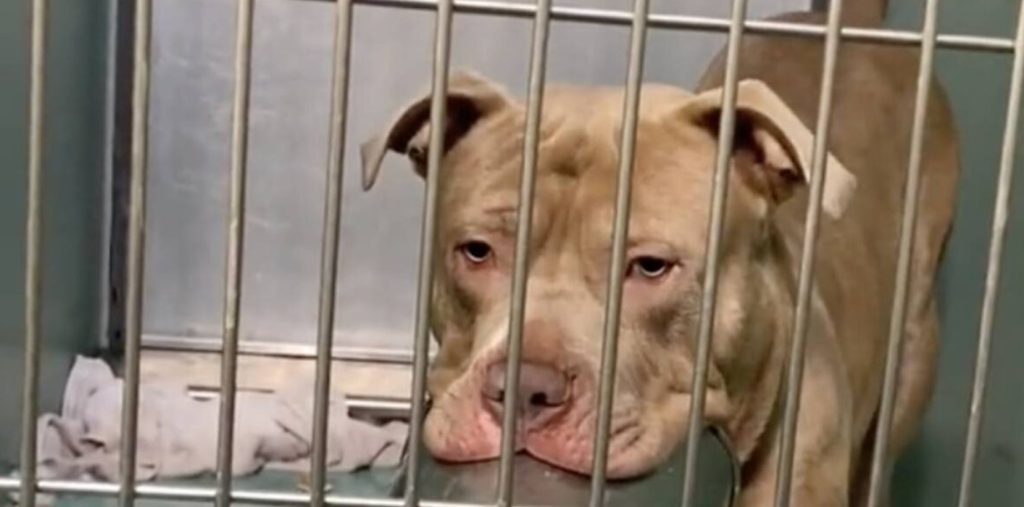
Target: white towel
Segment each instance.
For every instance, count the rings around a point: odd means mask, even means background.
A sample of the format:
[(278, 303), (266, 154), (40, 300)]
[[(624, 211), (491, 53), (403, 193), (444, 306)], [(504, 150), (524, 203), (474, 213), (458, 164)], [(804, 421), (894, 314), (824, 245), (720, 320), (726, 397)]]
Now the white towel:
[[(115, 481), (119, 478), (122, 383), (102, 360), (78, 357), (68, 378), (61, 415), (46, 414), (40, 417), (38, 440), (38, 474), (40, 479), (85, 479)], [(139, 480), (188, 477), (216, 471), (219, 401), (198, 399), (189, 394), (185, 385), (142, 381), (140, 388), (137, 451), (137, 475)], [(282, 393), (239, 392), (237, 396), (233, 456), (234, 475), (249, 475), (268, 465), (284, 468), (306, 467), (311, 449), (313, 397), (310, 392)], [(327, 444), (327, 465), (333, 471), (349, 471), (364, 467), (390, 467), (399, 464), (408, 426), (397, 422), (381, 428), (349, 417), (343, 397), (334, 393), (330, 399), (330, 420)]]

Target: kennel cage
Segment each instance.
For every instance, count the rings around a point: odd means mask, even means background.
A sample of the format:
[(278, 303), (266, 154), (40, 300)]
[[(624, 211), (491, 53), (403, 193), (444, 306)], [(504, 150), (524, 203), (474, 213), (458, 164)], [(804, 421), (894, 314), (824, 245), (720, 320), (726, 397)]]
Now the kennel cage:
[[(147, 210), (146, 276), (134, 290), (145, 294), (146, 308), (141, 323), (133, 310), (135, 329), (125, 335), (120, 327), (124, 315), (125, 261), (138, 258), (128, 255), (125, 234), (131, 232), (122, 206), (127, 200), (125, 171), (138, 166), (129, 160), (132, 99), (131, 73), (124, 70), (132, 59), (130, 37), (125, 39), (125, 26), (134, 26), (128, 14), (135, 2), (119, 2), (113, 12), (82, 2), (52, 0), (46, 29), (50, 50), (47, 57), (46, 133), (44, 147), (46, 165), (44, 192), (43, 205), (44, 243), (42, 263), (33, 268), (19, 254), (18, 248), (26, 243), (22, 218), (38, 216), (27, 212), (24, 173), (30, 158), (25, 148), (31, 130), (24, 120), (30, 83), (41, 74), (28, 72), (29, 25), (19, 22), (28, 18), (28, 2), (6, 2), (1, 22), (10, 26), (4, 30), (5, 76), (14, 76), (2, 99), (12, 114), (4, 114), (6, 155), (12, 159), (3, 177), (12, 180), (1, 186), (7, 193), (3, 235), (16, 240), (6, 242), (4, 271), (9, 287), (20, 287), (20, 278), (34, 269), (44, 268), (42, 298), (34, 300), (42, 311), (43, 341), (24, 341), (25, 330), (14, 325), (3, 345), (15, 352), (3, 355), (12, 379), (33, 379), (20, 370), (23, 343), (34, 343), (42, 356), (39, 385), (41, 407), (55, 407), (63, 374), (70, 356), (106, 344), (118, 350), (122, 337), (139, 338), (143, 349), (207, 350), (220, 348), (219, 339), (208, 339), (220, 333), (223, 256), (204, 245), (223, 245), (227, 187), (224, 168), (228, 166), (228, 132), (233, 74), (227, 70), (233, 61), (230, 30), (234, 2), (162, 0), (153, 3), (153, 53), (148, 65), (150, 122), (135, 133), (150, 129), (149, 172)], [(281, 113), (258, 108), (250, 120), (251, 139), (248, 159), (250, 163), (249, 220), (246, 224), (246, 271), (242, 273), (246, 294), (242, 310), (245, 337), (238, 345), (244, 355), (256, 354), (312, 356), (310, 344), (316, 336), (317, 273), (308, 266), (317, 266), (319, 240), (309, 240), (310, 231), (318, 235), (321, 203), (315, 203), (285, 219), (285, 223), (307, 222), (318, 225), (275, 233), (275, 224), (265, 222), (281, 209), (277, 201), (310, 202), (310, 195), (320, 195), (324, 176), (323, 155), (329, 142), (326, 136), (330, 90), (331, 37), (327, 34), (335, 7), (333, 3), (262, 0), (255, 2), (257, 12), (251, 101), (268, 107), (274, 99), (283, 99), (284, 107), (300, 112), (305, 119), (283, 118)], [(972, 385), (973, 361), (986, 263), (993, 200), (1013, 227), (1020, 223), (1019, 207), (1006, 210), (1010, 186), (1008, 177), (996, 184), (996, 170), (1012, 167), (1012, 151), (999, 152), (1001, 146), (1013, 147), (1013, 140), (1003, 144), (1003, 124), (1009, 93), (1020, 87), (1010, 88), (1010, 55), (1019, 54), (1014, 36), (1017, 4), (991, 1), (970, 6), (941, 1), (943, 29), (938, 37), (937, 70), (951, 93), (964, 144), (964, 168), (956, 226), (942, 274), (943, 351), (937, 395), (921, 438), (897, 469), (894, 487), (898, 505), (946, 505), (957, 497), (967, 418), (963, 418)], [(434, 9), (439, 9), (439, 27), (455, 27), (454, 54), (458, 57), (459, 40), (499, 41), (475, 46), (464, 59), (486, 65), (491, 52), (510, 44), (496, 33), (522, 39), (522, 53), (509, 58), (519, 64), (496, 68), (493, 75), (510, 84), (524, 86), (530, 47), (531, 18), (538, 9), (529, 4), (506, 4), (498, 2), (446, 2), (357, 0), (351, 27), (353, 51), (360, 47), (360, 28), (373, 17), (411, 33), (415, 25), (423, 28), (418, 43), (385, 34), (364, 34), (366, 45), (389, 48), (395, 53), (417, 53), (408, 47), (420, 47), (422, 54), (394, 60), (402, 65), (380, 65), (381, 58), (360, 62), (359, 52), (353, 54), (350, 70), (351, 105), (347, 151), (355, 144), (363, 118), (389, 113), (392, 107), (373, 106), (376, 112), (360, 109), (371, 102), (361, 99), (358, 82), (392, 83), (393, 89), (373, 88), (378, 95), (403, 97), (418, 89), (431, 73), (430, 44)], [(345, 276), (347, 272), (381, 273), (392, 267), (404, 272), (406, 282), (376, 282), (378, 298), (406, 298), (400, 302), (410, 309), (415, 305), (416, 238), (419, 227), (419, 188), (393, 181), (374, 197), (349, 195), (354, 171), (346, 171), (343, 221), (355, 216), (365, 224), (381, 217), (381, 201), (410, 203), (392, 208), (407, 228), (379, 234), (380, 227), (370, 227), (359, 240), (345, 240), (362, 232), (342, 221), (342, 261), (338, 302), (339, 324), (336, 354), (339, 359), (407, 362), (410, 354), (401, 351), (413, 329), (424, 331), (410, 318), (402, 323), (393, 316), (373, 311), (373, 297), (357, 297), (373, 289), (373, 279), (360, 285)], [(692, 48), (701, 44), (680, 43), (687, 29), (715, 33), (703, 52), (708, 57), (732, 27), (727, 18), (728, 5), (691, 17), (692, 7), (667, 6), (664, 10), (679, 9), (685, 13), (651, 15), (646, 27), (627, 11), (610, 10), (615, 4), (593, 8), (594, 2), (583, 2), (583, 7), (557, 5), (552, 11), (549, 79), (593, 80), (621, 84), (629, 60), (630, 34), (643, 36), (649, 31), (645, 76), (666, 79), (686, 85), (700, 65), (701, 51), (678, 56), (678, 47)], [(992, 330), (981, 334), (993, 337), (987, 411), (984, 427), (973, 426), (970, 434), (984, 436), (980, 443), (971, 505), (1014, 505), (1024, 498), (1020, 484), (1012, 479), (1020, 474), (1017, 458), (1022, 443), (1019, 428), (1024, 421), (1020, 405), (1013, 396), (1014, 372), (1012, 359), (1021, 346), (1012, 340), (1017, 316), (1004, 311)], [(320, 18), (322, 40), (305, 39), (306, 49), (320, 50), (320, 59), (307, 66), (319, 72), (320, 89), (302, 89), (298, 78), (286, 83), (299, 88), (291, 92), (267, 74), (260, 80), (260, 28), (272, 28), (269, 19), (286, 23), (278, 36), (294, 34), (286, 16), (269, 17), (265, 12), (290, 4), (303, 4)], [(172, 16), (175, 4), (192, 4), (195, 9), (222, 9), (218, 27), (208, 29), (229, 34), (220, 42), (230, 41), (205, 62), (190, 68), (160, 68), (162, 51), (166, 62), (180, 62), (214, 41), (169, 29), (161, 40), (161, 8)], [(904, 25), (905, 30), (843, 30), (846, 39), (886, 39), (888, 43), (927, 44), (930, 38), (921, 32), (920, 6), (910, 2), (893, 1), (889, 24)], [(1003, 258), (1002, 305), (1018, 299), (1021, 264), (1011, 260), (1020, 258), (1021, 240), (1011, 234)], [(599, 48), (584, 59), (568, 50), (560, 67), (557, 48), (570, 48), (586, 35), (570, 32), (570, 28), (590, 29), (592, 40), (618, 29), (619, 43)], [(261, 203), (260, 192), (274, 193), (275, 185), (286, 186), (273, 179), (273, 167), (294, 167), (309, 166), (306, 184), (318, 189), (286, 188)], [(4, 458), (14, 463), (19, 440), (11, 437), (18, 426), (19, 398), (10, 390), (5, 396), (5, 427), (13, 430), (3, 439)], [(293, 137), (284, 138), (296, 147), (289, 153), (260, 152), (275, 133), (265, 125), (283, 123), (292, 127)], [(189, 106), (219, 110), (220, 125), (208, 126), (204, 136), (202, 124), (189, 126)], [(204, 97), (187, 88), (173, 91), (172, 86), (186, 86), (186, 78), (221, 80), (207, 85), (221, 86), (219, 95)], [(9, 326), (22, 320), (17, 310), (23, 304), (16, 288), (3, 292), (12, 301), (1, 310), (12, 314), (2, 320)], [(470, 20), (479, 18), (511, 23), (506, 17), (517, 17), (518, 31), (501, 32), (481, 23), (474, 30)], [(275, 242), (296, 245), (292, 250), (310, 249), (296, 258), (307, 259), (307, 267), (293, 258), (274, 257), (272, 246)], [(785, 32), (793, 26), (746, 21), (747, 32)], [(212, 487), (176, 491), (197, 501), (211, 501), (218, 491)], [(292, 277), (309, 281), (305, 291), (274, 291)], [(307, 104), (286, 102), (304, 93), (322, 97), (317, 113)], [(202, 17), (188, 17), (179, 11), (181, 25), (197, 19), (204, 23), (218, 23), (218, 16), (207, 10)], [(140, 496), (175, 496), (174, 489), (138, 487)], [(203, 196), (165, 197), (190, 185), (207, 193), (205, 202)], [(807, 7), (753, 2), (749, 19), (757, 19), (756, 8), (775, 9)], [(304, 504), (310, 496), (294, 495), (262, 500)], [(174, 128), (175, 119), (194, 129), (191, 140), (181, 132), (159, 130)], [(366, 68), (398, 67), (390, 77), (372, 76)], [(74, 489), (75, 485), (43, 483), (38, 486), (41, 491)], [(282, 308), (276, 320), (251, 321), (248, 315), (270, 316), (275, 308)], [(170, 214), (172, 209), (186, 209), (199, 215), (195, 220)], [(201, 229), (184, 233), (174, 224), (199, 223)], [(343, 326), (354, 322), (372, 331), (359, 334)], [(262, 285), (264, 301), (248, 297), (249, 291)], [(282, 52), (266, 60), (287, 62), (289, 54)], [(995, 299), (989, 294), (985, 304), (990, 319)], [(6, 490), (19, 488), (19, 481), (0, 482)], [(221, 178), (188, 182), (186, 178), (216, 175)], [(265, 52), (283, 46), (264, 39)], [(375, 259), (380, 264), (352, 265), (360, 259)], [(381, 352), (366, 345), (385, 343), (390, 348)], [(117, 485), (92, 491), (117, 494)], [(609, 64), (607, 54), (620, 54), (621, 61)], [(121, 297), (110, 300), (108, 281)], [(387, 246), (402, 241), (397, 236), (405, 236), (405, 249)], [(822, 27), (807, 35), (821, 37), (828, 35)], [(278, 70), (278, 74), (301, 71), (295, 66)], [(315, 136), (313, 126), (321, 132), (318, 144), (309, 142)], [(167, 162), (173, 155), (186, 157), (186, 161)], [(174, 42), (182, 45), (182, 54), (173, 53)], [(194, 144), (198, 140), (210, 143), (206, 149)], [(328, 503), (340, 502), (339, 497), (328, 495)], [(972, 410), (971, 420), (978, 421), (979, 410)], [(203, 138), (218, 137), (224, 142), (215, 143)], [(204, 70), (221, 78), (204, 78)], [(288, 307), (287, 298), (302, 300)], [(184, 75), (180, 82), (172, 82), (175, 74)], [(341, 2), (340, 7), (352, 9), (352, 3)], [(322, 348), (318, 357), (323, 364), (326, 357)], [(103, 180), (106, 169), (111, 171), (110, 180)], [(651, 12), (663, 12), (655, 2)], [(346, 167), (355, 166), (346, 154)], [(316, 34), (318, 30), (298, 31), (305, 34)], [(410, 17), (395, 22), (405, 12)], [(381, 324), (393, 326), (380, 332)], [(106, 89), (108, 76), (113, 85)], [(451, 20), (452, 10), (459, 14)], [(1009, 117), (1015, 121), (1016, 110)]]

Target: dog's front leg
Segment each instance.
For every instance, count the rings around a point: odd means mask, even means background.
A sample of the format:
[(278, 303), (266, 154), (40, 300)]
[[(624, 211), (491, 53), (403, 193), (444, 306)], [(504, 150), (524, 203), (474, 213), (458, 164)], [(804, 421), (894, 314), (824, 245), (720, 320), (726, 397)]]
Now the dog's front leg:
[[(817, 456), (812, 460), (805, 459), (797, 448), (794, 464), (789, 505), (793, 507), (849, 507), (848, 477), (844, 471), (849, 468), (840, 455), (848, 453), (834, 452), (835, 456)], [(767, 459), (770, 463), (770, 469), (757, 471), (745, 480), (736, 507), (771, 507), (775, 505), (776, 487), (778, 479), (778, 448), (776, 444)]]
[[(851, 446), (850, 415), (850, 399), (845, 384), (843, 369), (813, 353), (807, 357), (795, 444), (789, 506), (794, 507), (849, 507)], [(745, 469), (744, 484), (736, 507), (772, 507), (775, 500), (782, 427), (780, 419), (771, 426), (770, 449), (757, 459), (758, 463)]]

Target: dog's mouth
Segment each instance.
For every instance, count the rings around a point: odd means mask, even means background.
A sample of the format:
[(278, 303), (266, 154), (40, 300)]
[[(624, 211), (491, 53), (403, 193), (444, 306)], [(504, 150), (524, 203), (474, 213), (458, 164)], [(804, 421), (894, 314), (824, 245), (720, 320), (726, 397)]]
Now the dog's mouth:
[[(527, 437), (524, 451), (538, 460), (559, 468), (585, 476), (593, 475), (595, 456), (595, 440), (593, 431), (581, 431), (577, 429), (571, 434), (565, 434), (573, 429), (568, 428), (555, 428), (550, 431), (541, 432)], [(613, 425), (609, 432), (607, 448), (607, 476), (612, 479), (625, 479), (642, 475), (654, 469), (661, 460), (649, 459), (655, 456), (644, 454), (644, 440), (649, 436), (640, 421), (631, 421)]]
[[(453, 389), (436, 400), (427, 416), (424, 437), (427, 447), (436, 459), (447, 462), (460, 463), (488, 461), (499, 458), (502, 438), (502, 413), (480, 401), (479, 396), (461, 396)], [(518, 417), (514, 449), (544, 463), (579, 475), (590, 476), (593, 471), (597, 414), (594, 397), (585, 391), (572, 405), (561, 408), (539, 421)], [(663, 462), (678, 443), (658, 429), (659, 425), (639, 410), (616, 407), (612, 415), (607, 441), (607, 479), (631, 479), (647, 474)]]

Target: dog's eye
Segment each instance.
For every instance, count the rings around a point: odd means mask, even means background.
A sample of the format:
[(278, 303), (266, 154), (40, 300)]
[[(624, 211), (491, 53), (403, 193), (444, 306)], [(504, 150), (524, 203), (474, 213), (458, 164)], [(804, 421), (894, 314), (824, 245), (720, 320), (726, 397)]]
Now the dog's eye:
[(490, 245), (482, 241), (475, 241), (469, 241), (461, 245), (459, 249), (467, 260), (476, 264), (482, 263), (488, 260), (491, 256), (493, 251)]
[(665, 259), (649, 256), (642, 256), (633, 260), (629, 268), (630, 274), (637, 274), (649, 279), (656, 279), (665, 275), (671, 267), (671, 263)]

